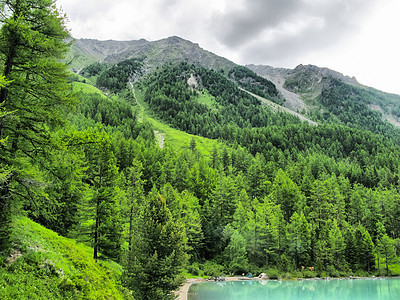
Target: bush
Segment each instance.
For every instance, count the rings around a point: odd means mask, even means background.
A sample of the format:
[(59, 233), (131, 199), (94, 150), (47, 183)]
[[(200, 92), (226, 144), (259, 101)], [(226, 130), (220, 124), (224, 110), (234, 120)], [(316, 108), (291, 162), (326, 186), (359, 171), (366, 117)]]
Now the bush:
[(330, 265), (327, 268), (327, 272), (330, 277), (336, 277), (334, 278), (340, 277), (340, 275), (339, 271), (336, 270), (334, 266)]
[(203, 276), (204, 274), (203, 270), (201, 270), (199, 263), (196, 262), (192, 264), (187, 267), (187, 271), (191, 274), (197, 276)]
[(304, 270), (303, 273), (303, 277), (306, 278), (313, 278), (317, 277), (317, 275), (314, 271), (308, 270)]
[(280, 274), (279, 270), (275, 269), (269, 269), (266, 273), (269, 279), (279, 279), (281, 274)]
[(282, 274), (282, 279), (290, 280), (294, 278), (301, 278), (302, 276), (302, 275), (299, 271), (300, 276), (295, 276), (291, 273), (290, 272), (286, 272)]
[(204, 275), (215, 277), (222, 276), (224, 273), (224, 268), (223, 266), (211, 261), (206, 261), (206, 263), (204, 263), (202, 267), (204, 272)]

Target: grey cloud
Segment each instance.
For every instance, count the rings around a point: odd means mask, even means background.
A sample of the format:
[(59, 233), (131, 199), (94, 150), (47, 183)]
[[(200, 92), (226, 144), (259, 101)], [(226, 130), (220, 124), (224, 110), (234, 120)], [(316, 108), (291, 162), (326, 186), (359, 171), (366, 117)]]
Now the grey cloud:
[(300, 5), (300, 1), (296, 0), (286, 0), (282, 1), (278, 0), (248, 0), (243, 3), (246, 6), (242, 9), (235, 9), (231, 10), (226, 13), (215, 13), (211, 22), (213, 28), (215, 28), (216, 37), (224, 44), (230, 47), (234, 47), (252, 39), (258, 35), (260, 31), (263, 31), (268, 28), (273, 28), (287, 18), (290, 18)]
[[(378, 0), (275, 0), (247, 0), (245, 8), (240, 10), (236, 8), (223, 13), (214, 14), (211, 24), (214, 28), (216, 39), (229, 49), (240, 49), (241, 60), (247, 62), (256, 60), (260, 61), (276, 61), (289, 55), (300, 55), (315, 50), (321, 49), (335, 43), (357, 28), (357, 23), (362, 16)], [(296, 28), (297, 23), (307, 24), (303, 27)], [(288, 26), (295, 29), (294, 33), (287, 29)]]

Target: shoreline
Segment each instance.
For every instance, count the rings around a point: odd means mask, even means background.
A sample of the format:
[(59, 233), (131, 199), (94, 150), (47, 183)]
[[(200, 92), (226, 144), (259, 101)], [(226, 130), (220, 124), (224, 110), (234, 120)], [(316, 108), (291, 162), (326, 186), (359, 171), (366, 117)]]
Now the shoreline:
[[(214, 282), (214, 280), (210, 280), (203, 278), (195, 278), (191, 279), (187, 279), (186, 281), (175, 294), (176, 297), (175, 300), (187, 300), (188, 298), (188, 293), (190, 286), (194, 283), (210, 282)], [(230, 281), (249, 280), (260, 280), (257, 278), (250, 278), (252, 279), (245, 277), (225, 277), (225, 281)]]
[[(328, 277), (300, 278), (288, 279), (283, 281), (301, 281), (324, 280), (349, 280), (370, 279), (400, 279), (400, 276), (392, 276), (394, 277), (386, 276), (380, 276), (378, 277), (374, 276), (369, 277)], [(175, 300), (188, 300), (188, 293), (190, 286), (194, 283), (211, 282), (215, 282), (214, 280), (210, 280), (202, 278), (195, 278), (193, 279), (187, 279), (185, 283), (181, 287), (175, 294), (176, 297)], [(239, 280), (248, 281), (282, 281), (282, 279), (261, 279), (257, 277), (251, 278), (245, 277), (239, 276), (241, 277), (225, 277), (225, 281), (241, 281)]]

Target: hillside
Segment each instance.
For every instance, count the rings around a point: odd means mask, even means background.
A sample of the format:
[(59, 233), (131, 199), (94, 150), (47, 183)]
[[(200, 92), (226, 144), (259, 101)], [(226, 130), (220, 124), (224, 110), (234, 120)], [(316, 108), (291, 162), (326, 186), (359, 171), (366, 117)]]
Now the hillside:
[(110, 260), (103, 260), (96, 263), (92, 257), (93, 249), (68, 238), (62, 237), (25, 217), (18, 217), (13, 222), (13, 231), (12, 236), (13, 250), (12, 254), (5, 262), (6, 268), (0, 268), (0, 299), (127, 299), (132, 298), (119, 284), (122, 271), (122, 266)]
[[(346, 76), (336, 71), (311, 65), (299, 65), (294, 69), (274, 68), (270, 66), (254, 65), (248, 65), (247, 67), (274, 83), (287, 100), (284, 104), (286, 107), (304, 114), (316, 121), (323, 121), (328, 119), (329, 122), (339, 122), (356, 127), (361, 124), (351, 124), (355, 121), (340, 115), (339, 111), (332, 111), (332, 105), (338, 105), (337, 101), (333, 99), (324, 99), (328, 94), (332, 95), (329, 91), (340, 82), (340, 99), (354, 98), (350, 101), (364, 107), (365, 114), (373, 115), (376, 114), (377, 118), (376, 122), (386, 121), (399, 128), (400, 96), (383, 92), (361, 84), (353, 77)], [(321, 114), (332, 114), (336, 118), (321, 116)], [(347, 107), (343, 103), (338, 106)], [(358, 114), (354, 110), (353, 114)], [(352, 91), (350, 93), (344, 90)]]
[[(384, 93), (362, 85), (355, 78), (351, 78), (333, 70), (310, 65), (300, 65), (293, 70), (266, 66), (247, 65), (247, 68), (238, 66), (232, 62), (200, 48), (198, 44), (174, 36), (162, 40), (151, 42), (144, 40), (119, 42), (115, 41), (100, 41), (83, 39), (75, 40), (69, 55), (69, 60), (73, 57), (70, 68), (76, 72), (97, 62), (103, 62), (111, 66), (127, 60), (138, 59), (142, 61), (141, 73), (134, 76), (131, 80), (135, 81), (144, 75), (153, 71), (156, 67), (160, 68), (167, 63), (175, 64), (182, 61), (209, 69), (222, 70), (229, 79), (235, 81), (239, 86), (247, 91), (285, 107), (283, 110), (304, 119), (310, 119), (314, 122), (332, 122), (369, 130), (380, 134), (393, 131), (388, 124), (392, 124), (398, 127), (400, 123), (400, 96)], [(341, 100), (349, 96), (355, 98), (345, 104), (333, 99), (322, 99), (322, 96), (333, 95), (329, 90), (338, 84), (331, 84), (332, 79), (337, 80), (341, 83)], [(356, 114), (361, 114), (360, 118), (349, 118), (332, 109), (336, 105), (352, 110)], [(358, 107), (353, 109), (347, 107), (350, 103), (363, 106), (362, 113)], [(350, 94), (346, 92), (346, 85), (352, 87)], [(264, 85), (265, 92), (259, 88), (260, 84)], [(261, 82), (266, 79), (273, 85)], [(374, 123), (374, 126), (362, 127)], [(250, 70), (255, 71), (253, 75)], [(393, 136), (393, 132), (388, 135)]]

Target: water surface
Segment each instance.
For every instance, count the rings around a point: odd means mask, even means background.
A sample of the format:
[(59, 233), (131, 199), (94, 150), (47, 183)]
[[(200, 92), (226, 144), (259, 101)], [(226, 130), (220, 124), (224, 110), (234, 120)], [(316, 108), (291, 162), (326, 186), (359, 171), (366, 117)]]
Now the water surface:
[(341, 280), (335, 279), (329, 280), (286, 281), (236, 281), (195, 283), (190, 286), (188, 300), (211, 300), (215, 299), (222, 300), (242, 300), (246, 299), (259, 300), (263, 299), (286, 300), (321, 299), (328, 300), (332, 299), (349, 300), (385, 300), (400, 299), (400, 279), (352, 279), (354, 280), (345, 279)]

